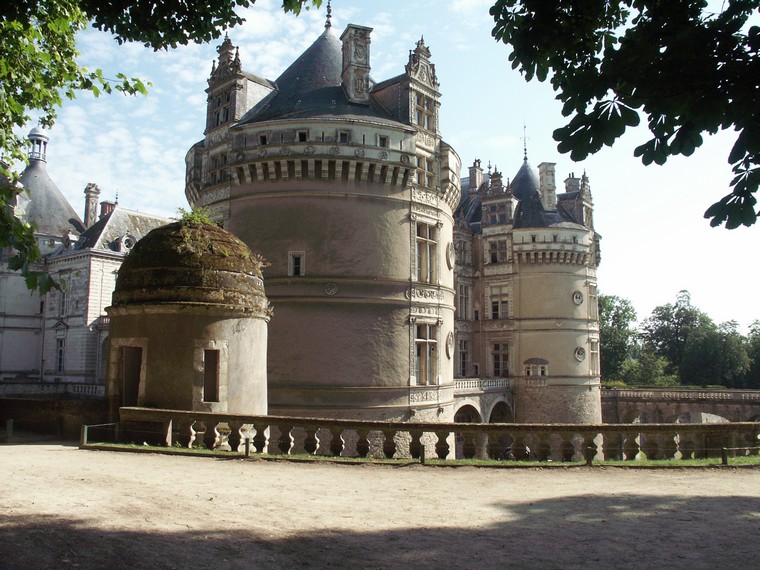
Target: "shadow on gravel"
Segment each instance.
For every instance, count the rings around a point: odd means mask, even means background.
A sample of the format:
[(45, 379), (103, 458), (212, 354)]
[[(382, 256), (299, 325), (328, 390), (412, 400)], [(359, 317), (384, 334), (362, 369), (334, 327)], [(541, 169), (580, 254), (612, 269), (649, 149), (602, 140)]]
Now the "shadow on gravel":
[[(269, 532), (277, 533), (277, 520), (230, 520), (229, 532), (184, 529), (173, 533), (156, 533), (147, 526), (143, 532), (118, 532), (96, 527), (83, 516), (40, 516), (19, 518), (0, 513), (0, 569), (55, 568), (154, 569), (173, 568), (383, 568), (657, 568), (757, 568), (760, 564), (757, 538), (760, 527), (760, 499), (738, 496), (728, 498), (627, 495), (600, 497), (591, 494), (525, 504), (505, 502), (493, 506), (503, 511), (503, 523), (480, 527), (477, 512), (472, 513), (472, 524), (465, 528), (443, 528), (435, 512), (430, 512), (430, 526), (373, 532), (341, 532), (315, 528), (313, 532), (276, 539)], [(391, 522), (395, 511), (405, 508), (403, 504), (388, 505), (388, 517)], [(462, 508), (467, 509), (466, 497), (461, 497)], [(423, 488), (414, 500), (424, 497)]]

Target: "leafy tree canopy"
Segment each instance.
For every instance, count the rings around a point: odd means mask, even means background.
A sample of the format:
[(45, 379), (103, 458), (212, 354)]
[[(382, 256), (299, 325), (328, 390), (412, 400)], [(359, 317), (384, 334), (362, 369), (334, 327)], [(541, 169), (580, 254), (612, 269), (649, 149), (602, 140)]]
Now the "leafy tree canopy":
[(629, 356), (636, 337), (636, 331), (630, 327), (636, 321), (637, 315), (630, 300), (613, 295), (600, 294), (598, 298), (600, 335), (600, 355), (602, 375), (606, 379), (620, 379), (623, 364)]
[[(13, 164), (26, 162), (26, 140), (15, 133), (28, 125), (32, 111), (39, 115), (42, 126), (51, 126), (55, 120), (57, 109), (65, 99), (74, 99), (78, 91), (88, 91), (96, 95), (118, 91), (130, 95), (147, 93), (146, 85), (137, 78), (130, 78), (120, 73), (114, 78), (106, 78), (101, 70), (88, 70), (77, 62), (76, 34), (91, 22), (94, 27), (112, 33), (118, 42), (137, 41), (158, 50), (192, 42), (203, 42), (218, 38), (225, 29), (243, 22), (235, 9), (252, 5), (254, 0), (84, 0), (14, 0), (0, 3), (0, 159), (0, 247), (12, 247), (16, 251), (9, 267), (21, 271), (30, 287), (38, 287), (43, 294), (55, 284), (34, 267), (41, 257), (31, 227), (19, 220), (10, 212), (21, 189), (16, 185), (20, 174), (13, 169)], [(322, 0), (283, 0), (283, 9), (297, 13), (303, 8), (320, 5)]]
[(636, 127), (644, 116), (652, 138), (634, 150), (645, 164), (663, 164), (672, 155), (690, 155), (703, 143), (703, 135), (731, 128), (739, 133), (728, 158), (734, 173), (731, 192), (709, 207), (705, 214), (713, 227), (722, 224), (731, 229), (754, 224), (758, 216), (756, 192), (760, 183), (760, 27), (747, 22), (760, 13), (760, 0), (725, 0), (716, 11), (708, 8), (707, 0), (497, 0), (490, 12), (496, 22), (491, 35), (511, 46), (510, 61), (528, 79), (549, 80), (563, 105), (562, 113), (571, 120), (553, 133), (560, 152), (569, 152), (573, 160), (582, 160), (606, 146), (610, 146), (630, 127)]

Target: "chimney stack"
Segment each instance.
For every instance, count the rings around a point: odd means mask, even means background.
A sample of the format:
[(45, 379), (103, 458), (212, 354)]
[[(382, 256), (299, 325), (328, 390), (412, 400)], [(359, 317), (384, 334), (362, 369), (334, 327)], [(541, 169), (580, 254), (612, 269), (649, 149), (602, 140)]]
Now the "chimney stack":
[(96, 183), (88, 183), (84, 190), (85, 198), (85, 206), (84, 217), (83, 219), (85, 228), (91, 227), (97, 220), (97, 207), (100, 190)]
[(106, 201), (102, 201), (101, 206), (100, 219), (108, 215), (114, 211), (117, 204), (116, 202)]
[(372, 28), (349, 24), (341, 36), (342, 46), (342, 70), (341, 81), (349, 102), (367, 105), (369, 104), (370, 42), (370, 35)]

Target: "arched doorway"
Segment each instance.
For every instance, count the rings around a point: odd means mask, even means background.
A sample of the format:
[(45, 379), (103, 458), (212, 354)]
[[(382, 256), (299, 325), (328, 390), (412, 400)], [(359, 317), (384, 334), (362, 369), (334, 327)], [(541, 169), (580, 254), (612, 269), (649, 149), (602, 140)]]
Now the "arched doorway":
[[(455, 458), (460, 459), (465, 458), (469, 459), (474, 457), (476, 452), (476, 441), (477, 435), (473, 434), (467, 434), (460, 432), (455, 432)], [(454, 421), (458, 423), (481, 423), (482, 420), (480, 414), (476, 408), (469, 404), (465, 404), (456, 411)]]
[(491, 411), (489, 419), (489, 423), (514, 423), (514, 418), (512, 412), (508, 404), (504, 401), (500, 401), (495, 404)]

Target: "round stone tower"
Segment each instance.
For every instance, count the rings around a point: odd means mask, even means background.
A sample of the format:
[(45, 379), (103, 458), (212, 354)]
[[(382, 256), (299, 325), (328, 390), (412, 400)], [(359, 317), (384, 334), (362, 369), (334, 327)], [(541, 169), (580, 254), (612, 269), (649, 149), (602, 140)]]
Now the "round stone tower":
[(136, 244), (120, 268), (111, 306), (106, 309), (110, 317), (110, 346), (107, 394), (111, 418), (117, 417), (119, 406), (139, 406), (172, 409), (250, 414), (266, 414), (268, 410), (266, 373), (267, 331), (270, 312), (263, 284), (260, 259), (239, 239), (215, 225), (178, 222), (153, 230)]
[(338, 39), (328, 23), (324, 32), (276, 81), (270, 82), (244, 72), (234, 47), (226, 39), (209, 81), (206, 137), (187, 153), (187, 195), (191, 204), (207, 207), (231, 231), (247, 243), (256, 245), (271, 265), (266, 271), (267, 290), (275, 312), (270, 328), (269, 363), (269, 398), (271, 414), (346, 418), (443, 421), (453, 419), (453, 208), (458, 198), (459, 157), (441, 138), (438, 126), (439, 86), (428, 49), (421, 39), (410, 53), (402, 74), (377, 84), (370, 77), (370, 28), (350, 24)]

